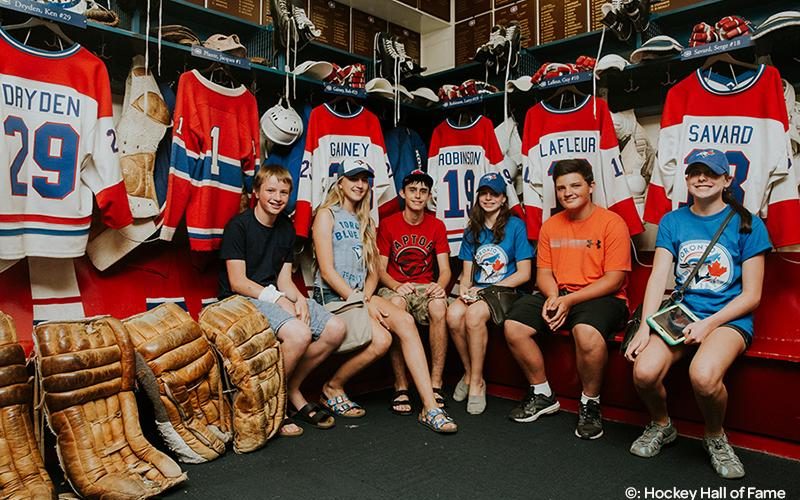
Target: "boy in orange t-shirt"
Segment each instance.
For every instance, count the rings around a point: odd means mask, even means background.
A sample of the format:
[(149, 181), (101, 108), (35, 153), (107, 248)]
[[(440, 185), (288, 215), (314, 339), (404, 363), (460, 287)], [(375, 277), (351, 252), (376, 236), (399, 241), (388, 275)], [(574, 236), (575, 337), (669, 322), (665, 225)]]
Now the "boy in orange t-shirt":
[(553, 175), (557, 198), (564, 210), (551, 217), (542, 225), (537, 253), (537, 293), (523, 296), (515, 302), (504, 324), (505, 336), (512, 353), (524, 372), (530, 386), (527, 396), (508, 415), (516, 422), (532, 422), (542, 415), (558, 412), (560, 406), (547, 381), (542, 353), (532, 337), (539, 332), (553, 332), (563, 327), (570, 330), (575, 341), (577, 368), (583, 387), (575, 435), (583, 439), (597, 439), (603, 434), (599, 397), (607, 356), (606, 340), (623, 327), (628, 311), (625, 289), (627, 274), (631, 269), (630, 237), (626, 224), (620, 216), (592, 203), (594, 184), (591, 166), (584, 160), (563, 160), (555, 164)]

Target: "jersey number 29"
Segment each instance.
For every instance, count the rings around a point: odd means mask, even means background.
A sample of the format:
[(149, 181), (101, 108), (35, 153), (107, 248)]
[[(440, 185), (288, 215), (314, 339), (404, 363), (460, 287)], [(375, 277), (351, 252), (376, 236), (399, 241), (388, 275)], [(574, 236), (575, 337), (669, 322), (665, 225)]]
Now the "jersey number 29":
[[(42, 198), (53, 199), (63, 199), (74, 191), (76, 182), (79, 138), (78, 134), (69, 124), (46, 122), (33, 132), (33, 161), (42, 172), (52, 172), (56, 174), (55, 181), (46, 176), (31, 175), (31, 186)], [(22, 118), (15, 116), (8, 116), (3, 124), (5, 136), (20, 136), (21, 147), (11, 163), (10, 178), (12, 196), (28, 196), (28, 184), (19, 178), (22, 169), (31, 150), (29, 142), (29, 130)]]

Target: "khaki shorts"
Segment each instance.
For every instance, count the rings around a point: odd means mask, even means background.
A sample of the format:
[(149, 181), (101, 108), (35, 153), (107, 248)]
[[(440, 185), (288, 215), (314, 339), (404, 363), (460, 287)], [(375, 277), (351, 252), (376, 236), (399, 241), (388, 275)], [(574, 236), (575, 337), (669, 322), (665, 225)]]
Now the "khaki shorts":
[[(425, 291), (428, 285), (411, 283), (415, 288), (416, 292), (402, 297), (406, 302), (406, 311), (410, 313), (419, 324), (424, 325), (429, 325), (428, 305), (430, 301), (435, 299), (425, 295)], [(381, 287), (378, 291), (378, 295), (384, 299), (389, 300), (393, 297), (401, 295), (387, 287)]]

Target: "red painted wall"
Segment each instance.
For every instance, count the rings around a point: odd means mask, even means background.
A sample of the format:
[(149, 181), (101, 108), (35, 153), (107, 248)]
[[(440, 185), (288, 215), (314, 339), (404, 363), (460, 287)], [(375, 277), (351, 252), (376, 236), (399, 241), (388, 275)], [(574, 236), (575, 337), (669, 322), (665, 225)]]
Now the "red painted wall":
[[(793, 396), (795, 388), (800, 386), (800, 265), (790, 263), (774, 253), (767, 257), (767, 269), (762, 304), (756, 315), (756, 338), (748, 354), (734, 365), (727, 379), (731, 399), (726, 424), (728, 428), (755, 435), (763, 435), (800, 444), (800, 400)], [(103, 273), (96, 271), (87, 258), (75, 259), (77, 279), (87, 316), (107, 314), (122, 318), (144, 311), (147, 297), (184, 297), (190, 313), (196, 318), (201, 308), (201, 300), (216, 295), (220, 264), (214, 256), (190, 253), (185, 244), (154, 242), (137, 249), (120, 264)], [(24, 259), (0, 275), (0, 309), (15, 318), (19, 339), (26, 351), (30, 351), (33, 314), (27, 264)], [(572, 340), (566, 336), (557, 335), (541, 340), (546, 357), (549, 380), (560, 397), (578, 398), (580, 387), (576, 373)], [(602, 399), (605, 405), (634, 411), (644, 420), (643, 409), (632, 386), (630, 365), (618, 354), (618, 344), (612, 344)], [(527, 384), (506, 346), (500, 331), (491, 334), (487, 360), (486, 380), (492, 385), (521, 389)], [(671, 411), (676, 418), (697, 422), (701, 421), (687, 377), (688, 362), (677, 364), (668, 378), (669, 402)], [(353, 384), (353, 392), (386, 387), (391, 381), (388, 363), (383, 361), (361, 375)], [(631, 277), (629, 288), (633, 307), (640, 303), (650, 268), (637, 267)], [(306, 384), (310, 391), (318, 390), (318, 382), (341, 361), (332, 357)], [(451, 348), (448, 365), (448, 380), (456, 379), (461, 373), (455, 350)], [(800, 255), (789, 253), (788, 258), (800, 262)]]

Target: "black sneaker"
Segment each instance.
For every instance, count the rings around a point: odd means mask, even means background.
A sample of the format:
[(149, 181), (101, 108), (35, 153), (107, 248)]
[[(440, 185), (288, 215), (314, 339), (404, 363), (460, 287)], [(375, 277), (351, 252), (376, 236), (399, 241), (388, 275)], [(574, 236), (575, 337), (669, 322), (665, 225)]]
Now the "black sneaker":
[(547, 396), (535, 392), (533, 387), (529, 387), (527, 395), (517, 406), (513, 408), (509, 414), (509, 418), (514, 421), (523, 423), (536, 421), (541, 415), (549, 414), (553, 414), (559, 411), (560, 405), (554, 394)]
[(587, 439), (591, 440), (599, 438), (603, 435), (602, 419), (601, 414), (600, 405), (597, 401), (589, 400), (586, 404), (580, 403), (579, 407), (578, 420), (575, 432), (576, 436), (582, 439)]

